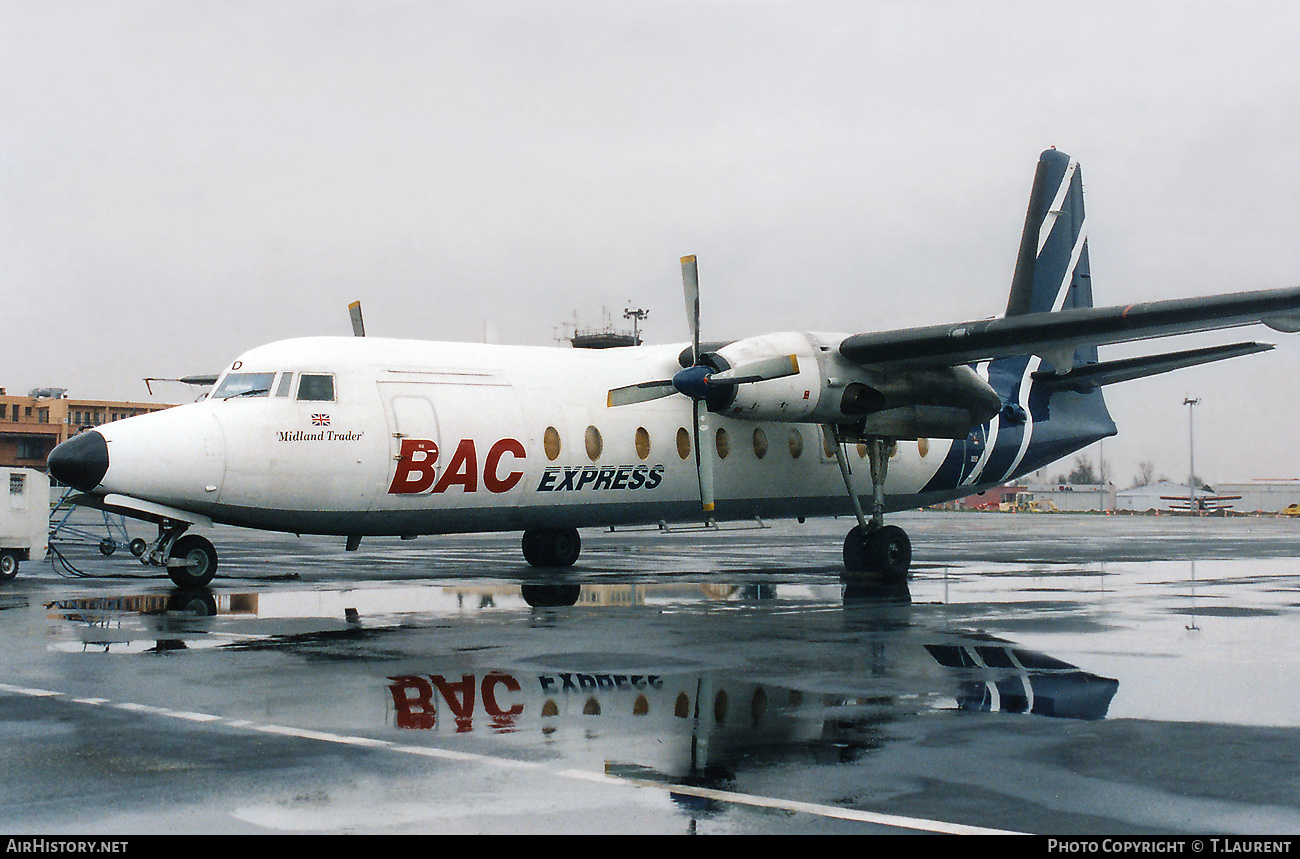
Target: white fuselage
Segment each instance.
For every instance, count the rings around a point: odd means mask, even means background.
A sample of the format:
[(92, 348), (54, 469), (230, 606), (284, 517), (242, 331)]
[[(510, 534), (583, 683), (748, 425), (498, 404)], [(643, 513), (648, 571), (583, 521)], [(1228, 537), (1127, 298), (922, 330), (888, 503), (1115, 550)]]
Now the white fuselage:
[[(231, 364), (207, 400), (102, 426), (110, 462), (98, 492), (123, 495), (207, 516), (217, 522), (292, 532), (349, 535), (404, 535), (690, 521), (702, 519), (692, 428), (693, 402), (681, 394), (615, 409), (606, 404), (609, 389), (673, 374), (683, 345), (594, 350), (407, 341), (360, 337), (287, 340), (253, 349)], [(818, 423), (801, 423), (794, 390), (789, 419), (707, 415), (707, 443), (714, 448), (715, 518), (790, 517), (848, 513), (852, 510), (837, 461)], [(907, 508), (933, 477), (953, 442), (921, 440), (897, 443), (889, 464), (886, 491), (889, 509)], [(828, 357), (816, 354), (816, 336), (785, 335), (803, 349), (809, 378), (826, 376)], [(855, 492), (870, 497), (872, 487), (864, 447), (848, 446)], [(763, 384), (799, 387), (795, 377)], [(812, 383), (803, 398), (819, 395)]]

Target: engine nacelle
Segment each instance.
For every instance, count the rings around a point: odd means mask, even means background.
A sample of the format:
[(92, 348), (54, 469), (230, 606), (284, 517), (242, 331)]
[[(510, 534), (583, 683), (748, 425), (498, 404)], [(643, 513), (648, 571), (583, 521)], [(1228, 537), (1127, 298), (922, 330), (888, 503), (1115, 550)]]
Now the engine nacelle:
[(835, 339), (823, 343), (816, 335), (785, 333), (750, 338), (724, 345), (702, 355), (700, 363), (711, 367), (719, 378), (726, 378), (725, 370), (743, 374), (745, 366), (781, 356), (793, 356), (799, 368), (793, 375), (735, 384), (712, 383), (706, 402), (711, 411), (740, 419), (837, 424), (850, 434), (899, 438), (965, 438), (973, 426), (989, 420), (1002, 409), (1001, 399), (983, 377), (967, 366), (890, 369), (864, 368), (847, 361), (834, 350)]
[(817, 354), (819, 350), (806, 334), (792, 332), (759, 336), (733, 342), (701, 356), (701, 362), (719, 371), (734, 369), (741, 370), (752, 362), (791, 355), (799, 370), (792, 375), (732, 385), (720, 385), (706, 400), (710, 411), (742, 419), (788, 422), (807, 422), (813, 420), (823, 385), (823, 376)]
[(831, 360), (822, 401), (814, 416), (824, 421), (838, 424), (853, 435), (898, 438), (965, 438), (973, 426), (984, 423), (998, 414), (1002, 407), (1001, 399), (984, 378), (967, 366), (916, 368), (888, 371), (860, 367)]

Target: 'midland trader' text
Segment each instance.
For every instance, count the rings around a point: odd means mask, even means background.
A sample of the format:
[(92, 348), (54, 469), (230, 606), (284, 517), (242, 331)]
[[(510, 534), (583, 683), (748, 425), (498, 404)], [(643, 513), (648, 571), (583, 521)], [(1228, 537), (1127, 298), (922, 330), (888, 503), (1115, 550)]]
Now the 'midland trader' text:
[(364, 431), (360, 432), (349, 431), (339, 432), (332, 430), (310, 431), (295, 430), (291, 431), (278, 431), (279, 442), (311, 442), (322, 441), (329, 442), (334, 441), (343, 442), (358, 441), (362, 438)]

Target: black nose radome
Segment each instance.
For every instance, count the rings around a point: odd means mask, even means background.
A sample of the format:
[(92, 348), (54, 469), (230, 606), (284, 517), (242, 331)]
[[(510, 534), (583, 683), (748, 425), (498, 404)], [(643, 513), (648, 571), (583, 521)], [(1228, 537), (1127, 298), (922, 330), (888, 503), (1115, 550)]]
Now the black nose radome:
[(107, 444), (103, 436), (95, 430), (88, 430), (57, 446), (50, 454), (47, 461), (48, 473), (62, 483), (84, 492), (91, 492), (99, 485), (106, 473), (109, 465)]

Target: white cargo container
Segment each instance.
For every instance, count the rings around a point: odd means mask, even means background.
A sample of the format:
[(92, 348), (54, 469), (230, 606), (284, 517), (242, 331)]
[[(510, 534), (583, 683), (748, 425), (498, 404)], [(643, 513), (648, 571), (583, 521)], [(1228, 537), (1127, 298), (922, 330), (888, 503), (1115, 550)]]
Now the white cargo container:
[(0, 581), (12, 579), (16, 574), (21, 560), (42, 560), (46, 554), (49, 523), (49, 506), (50, 492), (48, 475), (35, 470), (22, 468), (0, 468), (0, 493), (4, 493), (0, 501)]

